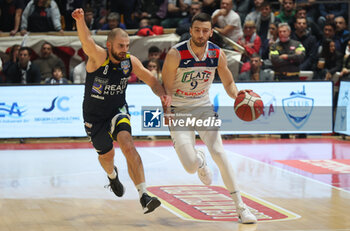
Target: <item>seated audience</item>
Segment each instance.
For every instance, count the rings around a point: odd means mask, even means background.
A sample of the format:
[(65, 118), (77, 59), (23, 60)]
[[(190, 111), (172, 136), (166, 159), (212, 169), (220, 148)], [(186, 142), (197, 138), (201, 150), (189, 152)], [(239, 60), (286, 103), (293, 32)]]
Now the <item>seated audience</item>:
[(335, 43), (334, 41), (330, 39), (326, 39), (323, 44), (321, 53), (318, 57), (318, 61), (315, 68), (314, 69), (314, 74), (313, 79), (322, 80), (331, 80), (334, 74), (337, 72), (341, 71), (342, 67), (343, 60), (343, 56), (340, 52), (336, 50)]
[(243, 30), (243, 36), (238, 39), (237, 43), (245, 48), (245, 52), (242, 56), (241, 61), (243, 62), (247, 62), (252, 55), (252, 54), (261, 52), (260, 51), (261, 44), (261, 40), (260, 37), (256, 34), (256, 30), (254, 21), (247, 21), (244, 23)]
[(122, 23), (120, 23), (120, 16), (119, 14), (115, 12), (112, 12), (108, 14), (107, 19), (107, 23), (102, 26), (101, 29), (102, 30), (111, 30), (115, 28), (119, 28), (126, 29), (125, 25)]
[(45, 81), (45, 79), (51, 77), (52, 73), (52, 69), (57, 66), (59, 66), (64, 70), (63, 73), (66, 73), (64, 64), (62, 60), (53, 54), (53, 47), (50, 43), (46, 42), (45, 41), (41, 47), (40, 55), (41, 56), (32, 62), (34, 63), (39, 67), (42, 79), (42, 81)]
[(61, 67), (59, 66), (57, 66), (52, 69), (52, 77), (46, 79), (45, 82), (47, 84), (67, 84), (69, 83), (67, 79), (63, 77), (63, 71)]
[(153, 58), (151, 59), (150, 59), (148, 63), (146, 68), (151, 71), (151, 72), (162, 84), (162, 77), (161, 72), (160, 63), (158, 59)]
[(300, 65), (300, 70), (305, 70), (312, 71), (314, 66), (315, 59), (317, 54), (317, 41), (315, 37), (307, 30), (307, 23), (306, 18), (297, 18), (294, 26), (295, 30), (293, 34), (292, 32), (291, 38), (297, 41), (301, 42), (305, 49), (305, 57), (303, 61)]
[(148, 63), (151, 59), (155, 59), (159, 61), (160, 67), (160, 69), (162, 69), (163, 63), (164, 61), (160, 59), (161, 53), (162, 53), (160, 49), (156, 46), (151, 46), (148, 50), (148, 59), (142, 62), (143, 66), (147, 68)]
[(165, 28), (174, 28), (178, 27), (181, 20), (185, 18), (188, 14), (191, 2), (191, 0), (180, 0), (182, 1), (174, 0), (168, 0), (167, 13), (166, 17), (163, 21), (162, 19), (161, 25)]
[(18, 59), (18, 54), (20, 47), (20, 45), (15, 44), (10, 48), (9, 55), (9, 60), (3, 63), (3, 75), (5, 78), (4, 82), (5, 81), (6, 83), (6, 76), (8, 75), (7, 72), (11, 66), (16, 65), (17, 65)]
[(214, 25), (214, 29), (218, 31), (220, 34), (225, 36), (229, 38), (235, 42), (237, 42), (239, 38), (243, 36), (243, 34), (241, 24), (241, 20), (238, 14), (232, 10), (233, 6), (232, 0), (221, 0), (220, 9), (217, 9), (212, 15), (212, 21)]
[(238, 81), (272, 81), (273, 79), (273, 75), (269, 72), (265, 71), (262, 69), (263, 63), (260, 56), (256, 53), (254, 53), (250, 59), (249, 64), (250, 62), (250, 70), (247, 71), (239, 74), (238, 77)]
[(348, 29), (347, 30), (347, 25), (345, 20), (343, 16), (337, 16), (334, 21), (336, 26), (336, 30), (335, 37), (340, 42), (341, 46), (341, 51), (344, 55), (345, 52), (345, 49), (347, 45), (347, 43), (350, 39), (350, 33)]
[(29, 47), (20, 47), (18, 57), (18, 61), (17, 65), (14, 65), (10, 66), (7, 72), (7, 82), (10, 83), (19, 83), (23, 84), (34, 83), (40, 83), (41, 79), (40, 71), (38, 66), (31, 62), (30, 59), (31, 51)]

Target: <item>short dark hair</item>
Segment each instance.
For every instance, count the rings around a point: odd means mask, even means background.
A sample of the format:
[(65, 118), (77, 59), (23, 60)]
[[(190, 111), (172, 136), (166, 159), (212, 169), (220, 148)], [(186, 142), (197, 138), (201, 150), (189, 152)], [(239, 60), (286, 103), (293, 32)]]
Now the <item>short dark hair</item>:
[(209, 22), (211, 23), (211, 27), (213, 27), (213, 25), (212, 20), (210, 15), (206, 13), (200, 13), (192, 17), (191, 24), (191, 28), (193, 24), (196, 21), (205, 22)]
[(20, 52), (24, 50), (27, 50), (30, 57), (31, 53), (31, 48), (27, 47), (22, 47), (19, 49), (19, 53)]
[(161, 50), (156, 46), (151, 46), (148, 50), (149, 55), (151, 53), (161, 52)]
[(58, 66), (54, 66), (52, 69), (52, 73), (57, 70), (60, 70), (63, 74), (63, 68), (62, 67), (57, 65)]

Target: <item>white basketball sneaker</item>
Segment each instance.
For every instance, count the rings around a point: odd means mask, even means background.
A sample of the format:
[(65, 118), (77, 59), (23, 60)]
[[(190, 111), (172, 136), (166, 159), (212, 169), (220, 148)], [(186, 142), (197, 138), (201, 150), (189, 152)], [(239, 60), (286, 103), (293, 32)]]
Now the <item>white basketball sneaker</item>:
[(238, 215), (239, 221), (244, 224), (250, 224), (257, 223), (257, 219), (250, 211), (248, 207), (244, 204), (238, 204), (240, 205), (236, 206), (236, 211)]
[(197, 149), (198, 153), (197, 153), (199, 156), (203, 161), (203, 165), (199, 168), (197, 172), (198, 174), (199, 179), (201, 180), (203, 184), (208, 185), (210, 185), (212, 182), (212, 173), (210, 169), (207, 165), (205, 155), (204, 150), (200, 149)]

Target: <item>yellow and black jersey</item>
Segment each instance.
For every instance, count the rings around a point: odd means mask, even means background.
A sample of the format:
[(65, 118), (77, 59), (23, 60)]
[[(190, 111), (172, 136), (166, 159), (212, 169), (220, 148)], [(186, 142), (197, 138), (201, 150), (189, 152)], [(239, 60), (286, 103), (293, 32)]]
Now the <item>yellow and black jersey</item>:
[(85, 88), (83, 107), (83, 112), (84, 120), (90, 122), (96, 122), (111, 119), (115, 115), (121, 112), (125, 113), (129, 113), (127, 111), (123, 112), (123, 108), (127, 108), (125, 93), (127, 86), (129, 77), (132, 71), (132, 65), (129, 52), (125, 59), (118, 64), (115, 64), (111, 62), (108, 56), (104, 63), (95, 71), (87, 74)]

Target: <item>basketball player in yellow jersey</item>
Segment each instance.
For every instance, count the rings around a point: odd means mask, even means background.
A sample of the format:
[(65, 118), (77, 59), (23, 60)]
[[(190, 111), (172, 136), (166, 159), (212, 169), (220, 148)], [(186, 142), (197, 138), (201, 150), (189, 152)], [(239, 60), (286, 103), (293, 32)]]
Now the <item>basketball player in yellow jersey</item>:
[[(217, 118), (211, 104), (208, 92), (215, 75), (215, 70), (217, 70), (226, 91), (229, 96), (233, 99), (237, 98), (238, 91), (231, 73), (227, 67), (227, 61), (224, 52), (216, 45), (208, 41), (213, 32), (211, 18), (209, 14), (201, 13), (192, 18), (190, 30), (191, 38), (187, 41), (175, 45), (168, 53), (165, 59), (162, 72), (163, 81), (167, 94), (172, 97), (171, 107), (166, 110), (172, 115), (183, 114), (191, 115), (197, 119)], [(190, 173), (197, 172), (200, 179), (205, 185), (210, 185), (212, 180), (212, 174), (206, 163), (205, 155), (203, 150), (195, 148), (195, 131), (197, 131), (200, 137), (206, 145), (212, 157), (219, 169), (224, 183), (231, 195), (234, 201), (240, 222), (247, 224), (257, 222), (256, 218), (242, 200), (240, 193), (235, 181), (233, 171), (225, 153), (218, 128), (214, 129), (199, 128), (198, 125), (182, 128), (170, 125), (169, 127), (174, 146), (180, 160), (186, 171)]]
[(97, 45), (92, 38), (84, 20), (84, 11), (81, 9), (77, 9), (72, 13), (72, 17), (76, 20), (77, 31), (84, 51), (89, 57), (86, 65), (87, 74), (85, 88), (83, 107), (83, 113), (86, 132), (98, 154), (98, 158), (101, 165), (107, 174), (110, 184), (111, 190), (119, 197), (123, 196), (125, 189), (121, 182), (119, 181), (117, 168), (114, 165), (114, 152), (113, 141), (117, 141), (127, 161), (129, 175), (133, 181), (139, 193), (141, 204), (146, 213), (151, 212), (160, 205), (160, 201), (155, 197), (150, 197), (147, 192), (142, 161), (134, 145), (131, 134), (130, 117), (128, 110), (128, 106), (125, 99), (125, 91), (127, 86), (127, 82), (131, 72), (135, 73), (138, 77), (151, 87), (154, 93), (160, 97), (163, 105), (169, 105), (170, 101), (170, 97), (166, 96), (164, 89), (158, 81), (142, 64), (136, 57), (128, 53), (129, 45), (130, 41), (127, 33), (119, 28), (114, 29), (108, 34), (107, 41), (107, 50)]

